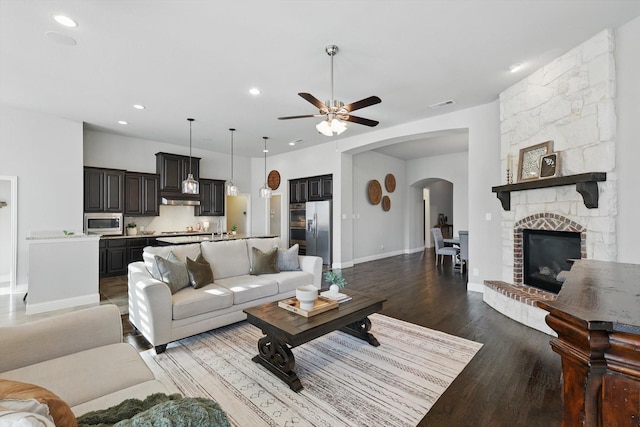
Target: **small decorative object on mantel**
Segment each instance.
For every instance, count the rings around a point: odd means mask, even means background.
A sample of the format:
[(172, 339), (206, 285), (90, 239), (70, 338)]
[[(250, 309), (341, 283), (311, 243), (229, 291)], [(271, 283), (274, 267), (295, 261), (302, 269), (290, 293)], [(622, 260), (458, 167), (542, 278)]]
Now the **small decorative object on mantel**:
[(271, 170), (268, 175), (268, 179), (267, 180), (269, 187), (273, 190), (277, 190), (279, 187), (281, 182), (281, 178), (279, 172), (276, 170)]
[(507, 184), (512, 184), (513, 182), (513, 171), (512, 158), (511, 154), (508, 154), (507, 158), (507, 162), (506, 175)]
[(382, 199), (382, 210), (386, 212), (390, 210), (391, 204), (389, 196), (385, 195)]
[(556, 177), (560, 176), (560, 159), (559, 152), (555, 152), (541, 157), (540, 166), (539, 178), (543, 179), (548, 178)]
[(370, 180), (368, 186), (368, 194), (369, 200), (371, 204), (376, 205), (380, 203), (382, 194), (382, 188), (378, 180)]
[(548, 141), (521, 149), (519, 155), (519, 167), (518, 182), (523, 182), (532, 180), (536, 180), (539, 178), (540, 160), (541, 157), (551, 153), (553, 150), (553, 141)]
[(385, 178), (385, 187), (388, 192), (393, 193), (395, 190), (396, 186), (396, 182), (395, 178), (393, 174), (387, 174)]

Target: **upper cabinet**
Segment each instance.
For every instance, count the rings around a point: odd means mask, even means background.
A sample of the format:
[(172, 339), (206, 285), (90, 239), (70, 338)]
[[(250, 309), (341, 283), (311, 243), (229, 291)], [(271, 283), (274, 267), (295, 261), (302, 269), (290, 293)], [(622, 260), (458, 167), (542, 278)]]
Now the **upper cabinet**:
[(224, 216), (225, 212), (225, 180), (213, 180), (201, 178), (199, 181), (200, 185), (200, 206), (194, 206), (194, 214), (197, 216)]
[(122, 170), (86, 167), (84, 169), (84, 212), (112, 212), (119, 213), (123, 212), (124, 202), (124, 182), (125, 172)]
[(332, 175), (321, 176), (308, 178), (308, 201), (314, 201), (327, 200), (332, 199)]
[(308, 201), (332, 200), (332, 175), (324, 175), (312, 177), (289, 180), (290, 199), (290, 203), (304, 203)]
[(125, 199), (124, 214), (130, 216), (159, 216), (159, 200), (160, 178), (158, 174), (152, 174), (129, 172), (125, 172)]
[(290, 203), (305, 203), (307, 200), (307, 195), (308, 183), (307, 179), (298, 179), (289, 181), (290, 187)]
[(200, 158), (160, 152), (156, 154), (157, 166), (156, 170), (160, 177), (160, 192), (170, 192), (181, 193), (182, 187), (182, 183), (187, 177), (190, 170), (195, 180), (199, 180), (199, 166)]

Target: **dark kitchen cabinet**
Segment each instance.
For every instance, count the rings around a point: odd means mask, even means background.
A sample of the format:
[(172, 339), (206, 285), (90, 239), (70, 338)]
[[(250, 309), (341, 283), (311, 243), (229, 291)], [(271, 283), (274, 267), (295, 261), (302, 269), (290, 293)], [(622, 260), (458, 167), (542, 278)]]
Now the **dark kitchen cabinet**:
[(204, 179), (200, 179), (200, 205), (194, 207), (194, 214), (197, 216), (224, 216), (225, 212), (225, 181), (221, 180), (212, 180), (202, 178)]
[(143, 173), (127, 172), (125, 175), (125, 201), (124, 214), (130, 216), (159, 216), (159, 200), (160, 178), (159, 174), (147, 174)]
[(124, 182), (125, 172), (121, 170), (98, 168), (84, 167), (84, 212), (112, 212), (119, 213), (123, 212), (124, 198)]
[(127, 241), (127, 263), (130, 263), (143, 260), (143, 250), (148, 244), (148, 238), (128, 238)]
[(308, 201), (315, 201), (328, 200), (332, 199), (332, 175), (326, 175), (324, 176), (320, 176), (308, 178)]
[(113, 239), (107, 240), (106, 257), (106, 276), (118, 276), (127, 274), (127, 265), (128, 267), (127, 256), (126, 239)]
[(304, 179), (289, 180), (290, 186), (290, 203), (305, 203), (307, 200), (307, 195), (308, 181), (306, 178)]
[(200, 158), (196, 157), (191, 157), (191, 162), (189, 156), (185, 156), (161, 152), (156, 154), (156, 170), (160, 177), (160, 191), (165, 192), (170, 192), (181, 193), (182, 187), (182, 183), (187, 177), (190, 170), (195, 180), (199, 180), (199, 166)]

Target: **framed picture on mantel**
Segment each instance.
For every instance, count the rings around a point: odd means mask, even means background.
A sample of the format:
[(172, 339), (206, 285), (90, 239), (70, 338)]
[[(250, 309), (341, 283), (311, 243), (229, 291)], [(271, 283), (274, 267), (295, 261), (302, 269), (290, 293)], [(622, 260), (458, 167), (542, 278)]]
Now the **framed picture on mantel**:
[(539, 179), (540, 175), (540, 163), (542, 156), (549, 154), (553, 151), (553, 141), (547, 141), (545, 142), (521, 149), (519, 153), (519, 157), (518, 182), (522, 182)]
[(559, 152), (554, 152), (541, 157), (540, 164), (539, 178), (550, 178), (559, 176), (560, 164)]

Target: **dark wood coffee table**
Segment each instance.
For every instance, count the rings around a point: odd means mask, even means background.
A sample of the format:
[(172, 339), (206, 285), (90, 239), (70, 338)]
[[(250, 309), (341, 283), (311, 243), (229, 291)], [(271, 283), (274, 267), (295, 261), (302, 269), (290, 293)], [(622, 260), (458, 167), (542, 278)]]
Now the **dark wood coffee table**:
[(345, 292), (352, 296), (352, 300), (341, 304), (338, 308), (307, 318), (279, 307), (277, 301), (243, 310), (247, 315), (248, 322), (261, 329), (265, 336), (259, 339), (258, 344), (259, 354), (252, 358), (253, 361), (262, 365), (289, 385), (291, 389), (297, 392), (304, 388), (294, 370), (295, 360), (291, 349), (333, 331), (338, 330), (342, 331), (364, 340), (374, 346), (379, 346), (377, 339), (370, 333), (371, 323), (367, 316), (381, 310), (386, 299), (356, 291)]

